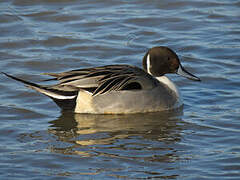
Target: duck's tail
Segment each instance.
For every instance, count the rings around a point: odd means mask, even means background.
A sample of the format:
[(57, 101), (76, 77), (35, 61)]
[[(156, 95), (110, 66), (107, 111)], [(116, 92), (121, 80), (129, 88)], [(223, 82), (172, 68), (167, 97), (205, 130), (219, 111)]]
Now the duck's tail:
[(29, 88), (30, 88), (47, 96), (54, 100), (55, 103), (59, 106), (64, 109), (72, 109), (77, 97), (77, 92), (75, 91), (65, 91), (61, 89), (54, 88), (54, 86), (44, 86), (33, 83), (16, 77), (3, 72), (1, 73), (3, 74), (10, 78), (23, 83)]

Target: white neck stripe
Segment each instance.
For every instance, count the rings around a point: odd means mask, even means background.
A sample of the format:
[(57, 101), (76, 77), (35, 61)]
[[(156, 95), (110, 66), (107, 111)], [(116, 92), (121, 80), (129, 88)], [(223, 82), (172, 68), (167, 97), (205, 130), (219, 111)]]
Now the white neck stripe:
[(147, 67), (147, 71), (150, 75), (151, 74), (150, 70), (151, 66), (150, 58), (150, 54), (148, 54), (147, 57), (147, 62), (146, 63)]

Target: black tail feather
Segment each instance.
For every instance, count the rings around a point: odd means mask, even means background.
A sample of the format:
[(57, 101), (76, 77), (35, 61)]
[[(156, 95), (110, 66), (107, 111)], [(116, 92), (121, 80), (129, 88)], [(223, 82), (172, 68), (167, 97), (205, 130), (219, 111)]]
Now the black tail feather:
[(23, 83), (27, 85), (39, 88), (42, 88), (40, 85), (30, 82), (24, 80), (16, 77), (3, 72), (0, 72), (10, 78)]
[[(36, 84), (22, 79), (16, 77), (3, 72), (1, 73), (3, 74), (10, 78), (23, 83), (28, 87), (37, 91), (51, 98), (58, 106), (64, 110), (70, 110), (74, 109), (76, 102), (77, 95), (77, 91), (65, 91), (54, 89), (50, 88), (52, 87), (47, 87)], [(66, 98), (67, 99), (62, 98), (58, 98), (58, 96), (62, 96), (61, 97), (65, 96)], [(69, 98), (67, 97), (71, 96), (74, 98)]]

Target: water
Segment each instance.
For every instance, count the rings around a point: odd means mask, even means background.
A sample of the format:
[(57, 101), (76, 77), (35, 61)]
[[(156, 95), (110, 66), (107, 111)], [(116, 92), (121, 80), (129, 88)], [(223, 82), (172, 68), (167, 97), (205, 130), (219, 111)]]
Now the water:
[(239, 120), (240, 110), (239, 76), (240, 58), (240, 1), (235, 0), (183, 1), (148, 1), (144, 0), (136, 1), (100, 1), (52, 0), (30, 1), (11, 0), (0, 2), (0, 67), (2, 71), (36, 82), (46, 79), (41, 72), (58, 72), (70, 70), (76, 68), (125, 63), (141, 66), (141, 60), (147, 49), (153, 46), (163, 45), (168, 46), (175, 50), (182, 60), (184, 67), (202, 79), (201, 83), (189, 81), (175, 75), (168, 76), (178, 84), (183, 96), (184, 108), (170, 112), (147, 114), (106, 116), (102, 115), (83, 115), (63, 112), (49, 99), (2, 75), (0, 79), (0, 112), (0, 179), (152, 179), (240, 179), (240, 124)]

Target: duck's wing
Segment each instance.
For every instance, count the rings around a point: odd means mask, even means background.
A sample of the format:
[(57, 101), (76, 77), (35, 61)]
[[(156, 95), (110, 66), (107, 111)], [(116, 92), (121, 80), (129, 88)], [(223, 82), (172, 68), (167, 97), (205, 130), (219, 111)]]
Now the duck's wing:
[(48, 80), (57, 80), (61, 82), (59, 84), (52, 87), (53, 88), (59, 89), (59, 87), (67, 87), (69, 86), (75, 88), (84, 89), (90, 92), (94, 95), (102, 94), (113, 90), (117, 91), (124, 90), (137, 90), (148, 89), (156, 86), (156, 80), (150, 75), (138, 67), (126, 65), (108, 65), (110, 66), (105, 66), (93, 68), (79, 69), (61, 73), (44, 73), (54, 77), (56, 77)]

